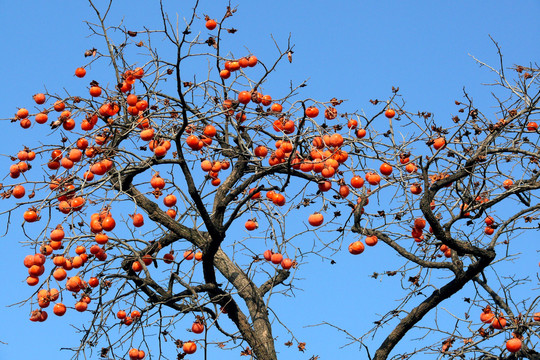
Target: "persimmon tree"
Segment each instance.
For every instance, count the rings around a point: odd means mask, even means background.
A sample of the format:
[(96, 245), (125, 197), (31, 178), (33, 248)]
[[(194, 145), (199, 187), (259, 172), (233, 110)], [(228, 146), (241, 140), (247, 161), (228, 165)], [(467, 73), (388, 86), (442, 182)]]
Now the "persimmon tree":
[[(496, 269), (515, 257), (511, 244), (522, 241), (518, 235), (538, 228), (539, 151), (537, 118), (540, 95), (537, 66), (490, 67), (496, 78), (495, 116), (478, 107), (467, 92), (456, 103), (456, 112), (439, 124), (429, 112), (409, 111), (398, 89), (394, 87), (386, 100), (373, 100), (365, 111), (347, 111), (347, 103), (332, 97), (329, 101), (310, 98), (303, 83), (284, 87), (279, 95), (265, 93), (265, 82), (278, 75), (275, 65), (292, 57), (293, 44), (268, 44), (280, 50), (276, 59), (258, 59), (256, 54), (231, 54), (220, 42), (233, 34), (234, 8), (226, 6), (221, 17), (204, 17), (197, 3), (183, 27), (174, 26), (164, 9), (162, 30), (128, 29), (108, 23), (109, 8), (89, 2), (96, 20), (87, 22), (93, 35), (103, 40), (103, 46), (85, 51), (86, 64), (73, 70), (88, 89), (81, 93), (42, 91), (17, 109), (10, 121), (28, 131), (48, 131), (53, 142), (25, 147), (12, 156), (9, 184), (4, 184), (5, 216), (11, 232), (19, 219), (31, 250), (24, 260), (33, 294), (26, 300), (31, 311), (30, 320), (39, 322), (74, 311), (89, 313), (80, 345), (73, 348), (76, 358), (99, 345), (104, 358), (186, 357), (211, 345), (238, 349), (238, 354), (260, 359), (277, 359), (284, 346), (275, 342), (276, 310), (268, 311), (271, 298), (293, 287), (296, 272), (302, 273), (302, 263), (340, 251), (362, 256), (367, 246), (383, 246), (399, 255), (400, 264), (387, 264), (390, 269), (373, 277), (403, 277), (398, 306), (389, 305), (388, 313), (375, 320), (372, 328), (341, 329), (361, 345), (359, 352), (371, 359), (404, 358), (437, 353), (448, 358), (509, 358), (537, 356), (538, 297), (515, 298), (513, 288), (528, 286), (524, 279), (501, 277)], [(441, 303), (459, 293), (466, 298), (466, 314), (455, 312), (452, 325), (425, 320)], [(402, 350), (397, 344), (412, 334), (423, 337), (416, 349)], [(206, 72), (191, 75), (184, 69), (193, 62), (207, 66)], [(190, 332), (180, 331), (174, 326), (184, 318), (194, 321)], [(93, 64), (108, 63), (110, 73), (92, 73)], [(155, 37), (166, 38), (163, 54), (152, 46)], [(144, 338), (148, 330), (157, 335), (156, 345)], [(374, 333), (385, 333), (382, 343), (370, 341)], [(135, 63), (130, 59), (143, 51), (146, 61)], [(313, 239), (308, 252), (300, 249), (305, 239)], [(301, 351), (306, 345), (292, 336)]]

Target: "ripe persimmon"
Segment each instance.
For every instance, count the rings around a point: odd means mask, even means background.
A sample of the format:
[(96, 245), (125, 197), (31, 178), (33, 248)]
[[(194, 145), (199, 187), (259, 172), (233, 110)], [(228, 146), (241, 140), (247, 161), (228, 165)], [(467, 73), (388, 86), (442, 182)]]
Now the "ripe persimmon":
[(271, 257), (273, 253), (271, 250), (265, 250), (263, 254), (263, 258), (264, 256), (265, 260), (270, 261), (271, 259)]
[(282, 262), (283, 258), (282, 254), (278, 253), (273, 253), (271, 256), (270, 261), (274, 264), (280, 264)]
[(75, 75), (80, 78), (83, 78), (86, 74), (86, 70), (84, 68), (80, 67), (75, 70)]
[(204, 325), (202, 323), (198, 322), (194, 322), (191, 329), (192, 329), (192, 332), (199, 334), (203, 332), (204, 330)]
[(90, 95), (93, 97), (97, 97), (101, 95), (102, 91), (102, 89), (98, 86), (92, 86), (89, 91)]
[(355, 188), (359, 188), (363, 187), (364, 183), (364, 179), (361, 177), (357, 175), (356, 175), (352, 177), (350, 182), (351, 186)]
[(442, 137), (438, 137), (440, 138), (435, 139), (433, 143), (433, 146), (435, 150), (438, 150), (442, 148), (446, 145), (446, 140)]
[(143, 265), (138, 261), (134, 261), (132, 264), (132, 270), (135, 272), (139, 272), (143, 270)]
[(361, 139), (361, 138), (365, 137), (366, 133), (366, 130), (364, 129), (358, 129), (356, 133), (356, 136)]
[(163, 261), (167, 264), (169, 264), (173, 262), (174, 261), (174, 257), (173, 253), (169, 253), (171, 252), (167, 253), (163, 256)]
[(324, 222), (324, 218), (322, 214), (317, 212), (310, 215), (309, 214), (308, 220), (309, 224), (313, 226), (320, 226)]
[(410, 190), (413, 194), (417, 195), (421, 193), (422, 193), (422, 188), (419, 183), (414, 183), (410, 186)]
[(383, 175), (387, 176), (391, 175), (391, 174), (393, 170), (392, 166), (386, 163), (383, 163), (380, 167), (380, 171)]
[(360, 241), (356, 241), (352, 243), (351, 243), (348, 248), (349, 252), (354, 255), (361, 254), (364, 250), (364, 244)]
[(293, 261), (292, 260), (288, 258), (284, 258), (281, 262), (281, 264), (282, 268), (286, 270), (290, 269), (293, 265)]
[(533, 131), (537, 131), (538, 127), (538, 124), (535, 122), (529, 122), (527, 125), (527, 130), (533, 132)]
[(165, 197), (163, 201), (165, 206), (170, 207), (176, 205), (177, 199), (175, 195), (170, 194)]
[(21, 185), (16, 185), (12, 190), (12, 195), (17, 199), (18, 199), (22, 198), (25, 194), (25, 188)]
[(245, 222), (245, 227), (248, 231), (252, 231), (257, 229), (258, 227), (258, 223), (255, 221), (251, 219), (250, 219)]
[(39, 105), (45, 103), (46, 99), (45, 95), (42, 93), (38, 93), (33, 96), (33, 98), (37, 105), (38, 103)]
[(395, 110), (394, 110), (390, 108), (385, 111), (385, 116), (390, 119), (394, 117), (395, 115)]
[(522, 341), (520, 339), (513, 337), (515, 338), (509, 339), (506, 343), (506, 347), (509, 352), (513, 353), (517, 352), (521, 349), (522, 345)]
[(248, 58), (248, 65), (249, 67), (253, 67), (257, 65), (258, 61), (257, 57), (253, 55), (250, 55)]
[(39, 217), (35, 210), (31, 208), (30, 209), (24, 212), (23, 217), (26, 222), (33, 222), (37, 221)]
[(217, 22), (213, 19), (208, 19), (205, 24), (205, 27), (209, 30), (214, 30), (216, 28), (217, 24)]
[(242, 104), (248, 104), (251, 100), (251, 94), (247, 91), (241, 91), (238, 96), (238, 102), (240, 102)]
[(282, 111), (283, 108), (281, 104), (277, 103), (276, 103), (272, 104), (272, 105), (270, 109), (270, 111), (278, 113)]
[(19, 119), (24, 119), (28, 117), (29, 113), (29, 111), (25, 108), (21, 108), (17, 111), (16, 116)]
[(62, 303), (57, 303), (53, 308), (53, 313), (58, 316), (63, 316), (66, 312), (66, 306)]
[(371, 246), (375, 246), (377, 244), (378, 240), (378, 238), (374, 235), (366, 237), (365, 241), (366, 245)]
[(194, 257), (194, 251), (192, 250), (186, 250), (183, 255), (184, 257), (184, 259), (188, 260), (192, 260)]
[(35, 116), (35, 120), (38, 124), (42, 124), (46, 123), (48, 119), (48, 115), (44, 113), (39, 113)]
[(75, 309), (80, 312), (83, 312), (87, 310), (88, 305), (87, 303), (83, 301), (80, 301), (75, 304)]
[(229, 78), (231, 73), (230, 72), (229, 70), (225, 69), (224, 69), (220, 71), (220, 74), (219, 74), (222, 79), (227, 79)]
[(197, 348), (197, 345), (192, 341), (188, 341), (183, 343), (183, 349), (184, 353), (188, 354), (192, 354), (196, 352)]
[(306, 108), (305, 113), (309, 118), (314, 118), (318, 116), (319, 114), (319, 109), (313, 106), (309, 106), (311, 107)]

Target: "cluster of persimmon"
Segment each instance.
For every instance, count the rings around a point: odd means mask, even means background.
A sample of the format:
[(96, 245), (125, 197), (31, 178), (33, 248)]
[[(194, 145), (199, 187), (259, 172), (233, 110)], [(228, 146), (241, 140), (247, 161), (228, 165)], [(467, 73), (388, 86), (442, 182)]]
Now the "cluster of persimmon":
[[(358, 240), (353, 242), (348, 246), (348, 250), (350, 254), (356, 255), (361, 254), (365, 249), (364, 244), (362, 241)], [(376, 245), (378, 243), (378, 239), (375, 235), (371, 235), (366, 237), (365, 241), (366, 245), (371, 247)]]
[(219, 186), (221, 182), (219, 178), (219, 172), (222, 170), (227, 170), (230, 166), (230, 162), (226, 160), (221, 161), (217, 160), (213, 161), (207, 160), (203, 160), (201, 163), (201, 169), (206, 172), (209, 179), (211, 179), (211, 184), (214, 186)]
[(188, 135), (186, 139), (186, 143), (192, 150), (197, 151), (201, 150), (206, 146), (212, 145), (212, 138), (217, 135), (217, 131), (214, 126), (209, 124), (205, 126), (202, 133), (198, 136), (194, 134), (196, 127), (192, 126), (187, 127), (185, 131)]
[[(53, 263), (56, 267), (53, 273), (53, 277), (58, 281), (66, 279), (67, 275), (66, 270), (81, 267), (89, 259), (86, 250), (82, 245), (76, 248), (77, 257), (67, 258), (62, 255), (53, 255)], [(39, 276), (43, 274), (45, 270), (46, 255), (50, 255), (52, 251), (51, 245), (41, 250), (46, 254), (40, 253), (33, 255), (27, 255), (24, 260), (24, 264), (28, 269), (29, 275), (26, 282), (31, 286), (36, 286), (39, 282)], [(48, 307), (50, 303), (58, 300), (60, 293), (57, 289), (53, 288), (49, 290), (45, 289), (39, 290), (37, 295), (38, 305), (40, 309), (32, 311), (30, 321), (45, 321), (48, 315), (43, 309)], [(65, 289), (75, 294), (89, 286), (93, 288), (99, 286), (99, 280), (92, 276), (87, 283), (77, 275), (69, 278), (66, 282)], [(80, 312), (84, 312), (91, 300), (90, 296), (85, 292), (74, 305), (75, 309)], [(54, 314), (58, 316), (63, 316), (66, 311), (66, 306), (60, 302), (53, 307)], [(53, 232), (54, 241), (58, 241), (63, 232), (61, 228), (56, 228)]]
[(146, 354), (145, 353), (144, 351), (136, 348), (133, 348), (129, 350), (128, 355), (130, 359), (131, 360), (140, 360), (144, 359)]
[(281, 265), (283, 269), (287, 270), (294, 266), (295, 266), (296, 262), (288, 258), (284, 258), (282, 254), (280, 253), (275, 253), (271, 250), (266, 250), (263, 254), (264, 259), (271, 262), (276, 265), (280, 264)]
[(228, 79), (232, 72), (239, 70), (241, 68), (253, 67), (257, 65), (258, 61), (257, 57), (253, 55), (248, 55), (250, 56), (243, 57), (237, 60), (229, 60), (225, 61), (223, 70), (221, 70), (219, 74), (222, 79)]
[(414, 220), (413, 227), (411, 233), (411, 235), (416, 243), (422, 243), (424, 239), (423, 231), (426, 225), (426, 220), (422, 218), (417, 218)]
[[(507, 321), (504, 316), (502, 311), (498, 317), (492, 310), (488, 304), (482, 311), (480, 315), (480, 319), (483, 323), (488, 324), (491, 328), (499, 330), (503, 329), (507, 326)], [(511, 338), (505, 342), (506, 347), (509, 352), (514, 353), (518, 352), (522, 346), (522, 336), (514, 332), (513, 332)], [(533, 317), (534, 321), (540, 320), (540, 313), (535, 313)]]
[(202, 252), (198, 251), (196, 252), (192, 250), (186, 250), (183, 255), (184, 259), (187, 260), (192, 260), (201, 261), (202, 259)]
[(129, 326), (130, 325), (141, 317), (141, 313), (137, 310), (133, 310), (130, 314), (129, 317), (127, 314), (125, 310), (119, 310), (116, 315), (116, 317), (120, 320), (122, 324)]
[[(16, 164), (12, 164), (10, 167), (9, 172), (11, 178), (15, 179), (19, 177), (21, 173), (23, 173), (29, 170), (30, 166), (27, 162), (34, 160), (36, 155), (35, 152), (26, 148), (18, 152), (16, 159), (20, 161)], [(17, 198), (24, 196), (24, 187), (18, 191), (17, 194), (13, 193), (13, 196)], [(22, 195), (20, 194), (22, 189)]]
[(494, 233), (495, 227), (495, 221), (493, 217), (489, 216), (487, 216), (484, 221), (486, 225), (484, 232), (487, 235), (491, 235)]

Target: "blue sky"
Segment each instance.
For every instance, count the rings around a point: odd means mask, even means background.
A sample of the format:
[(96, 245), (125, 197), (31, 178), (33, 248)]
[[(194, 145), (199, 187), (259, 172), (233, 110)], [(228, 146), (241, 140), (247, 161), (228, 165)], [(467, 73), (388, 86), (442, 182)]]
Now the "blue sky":
[[(283, 47), (289, 36), (295, 45), (292, 64), (282, 62), (265, 86), (276, 93), (288, 91), (289, 79), (296, 83), (309, 78), (308, 86), (302, 90), (302, 96), (324, 100), (334, 97), (348, 100), (344, 105), (350, 111), (371, 111), (369, 99), (387, 99), (393, 86), (399, 87), (409, 110), (430, 110), (441, 123), (449, 121), (455, 110), (454, 100), (460, 100), (464, 86), (481, 105), (494, 104), (490, 96), (491, 89), (480, 84), (494, 81), (495, 76), (475, 62), (471, 55), (489, 64), (498, 65), (497, 51), (489, 36), (499, 43), (506, 67), (537, 62), (540, 52), (537, 43), (540, 34), (537, 20), (540, 4), (536, 1), (511, 2), (507, 1), (380, 1), (313, 1), (307, 2), (277, 0), (264, 5), (254, 1), (239, 1), (236, 15), (227, 20), (228, 26), (240, 30), (233, 36), (227, 36), (222, 47), (236, 56), (252, 53), (264, 61), (271, 61), (278, 55), (271, 36)], [(0, 75), (3, 81), (1, 119), (12, 117), (18, 107), (32, 106), (31, 95), (43, 90), (82, 89), (73, 74), (75, 68), (86, 63), (83, 51), (94, 46), (104, 48), (97, 37), (92, 37), (83, 20), (96, 21), (86, 1), (52, 1), (34, 3), (30, 7), (27, 2), (3, 1), (0, 16), (3, 32), (4, 55), (0, 59)], [(385, 308), (380, 300), (392, 297), (400, 286), (398, 278), (379, 280), (368, 278), (371, 273), (390, 269), (380, 265), (380, 259), (393, 259), (393, 255), (379, 244), (377, 248), (367, 249), (365, 254), (354, 258), (342, 252), (332, 257), (338, 264), (332, 265), (315, 257), (301, 267), (295, 297), (274, 297), (273, 306), (294, 330), (297, 339), (307, 342), (307, 350), (302, 359), (317, 354), (323, 359), (358, 356), (358, 345), (336, 349), (349, 342), (341, 333), (328, 327), (304, 327), (327, 321), (343, 327), (359, 337)], [(82, 324), (89, 317), (73, 312), (61, 321), (52, 315), (44, 325), (28, 322), (29, 306), (6, 308), (32, 295), (32, 290), (23, 283), (27, 274), (21, 260), (27, 252), (17, 242), (22, 239), (19, 220), (12, 219), (9, 233), (2, 238), (4, 250), (0, 256), (0, 273), (4, 274), (4, 295), (0, 299), (0, 319), (4, 325), (0, 330), (0, 355), (0, 359), (27, 358), (37, 354), (46, 359), (58, 354), (58, 347), (75, 346), (78, 339), (69, 323)], [(159, 12), (155, 2), (134, 0), (113, 5), (110, 26), (123, 19), (128, 29), (136, 30), (144, 25), (154, 29), (160, 26)], [(4, 140), (0, 144), (0, 154), (15, 155), (20, 146), (48, 140), (46, 134), (24, 132), (18, 125), (3, 121)], [(218, 18), (223, 12), (226, 1), (201, 1), (200, 12)], [(188, 14), (187, 1), (167, 3), (168, 10), (180, 11), (179, 18)], [(108, 78), (99, 72), (106, 68), (97, 65), (91, 69), (101, 83)], [(281, 358), (298, 357), (296, 349), (282, 349)], [(278, 345), (290, 339), (280, 330)], [(208, 34), (200, 19), (196, 31)], [(10, 160), (2, 158), (0, 165), (7, 169)], [(226, 358), (238, 358), (238, 352), (233, 351)], [(5, 201), (2, 211), (12, 204), (12, 200)], [(67, 351), (57, 358), (69, 358)], [(532, 253), (525, 258), (534, 262)], [(201, 353), (190, 358), (202, 359)], [(238, 235), (245, 234), (239, 225)]]

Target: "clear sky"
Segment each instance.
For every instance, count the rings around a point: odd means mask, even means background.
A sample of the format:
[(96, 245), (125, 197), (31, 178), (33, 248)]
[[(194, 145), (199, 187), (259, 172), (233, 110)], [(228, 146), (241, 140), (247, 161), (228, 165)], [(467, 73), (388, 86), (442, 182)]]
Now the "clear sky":
[[(387, 99), (393, 86), (399, 87), (409, 110), (431, 111), (440, 122), (449, 121), (455, 110), (454, 101), (462, 98), (464, 88), (482, 104), (495, 104), (490, 97), (490, 88), (480, 85), (494, 80), (494, 75), (474, 61), (471, 55), (489, 64), (498, 65), (497, 50), (489, 36), (500, 45), (506, 67), (537, 62), (540, 57), (538, 16), (540, 5), (539, 1), (400, 1), (294, 1), (276, 0), (271, 2), (239, 1), (237, 14), (227, 21), (239, 31), (223, 42), (223, 49), (237, 55), (252, 53), (269, 63), (278, 54), (271, 36), (282, 47), (290, 36), (294, 46), (293, 63), (284, 62), (278, 66), (266, 87), (286, 92), (290, 81), (310, 80), (302, 96), (326, 100), (334, 97), (348, 100), (344, 106), (351, 111), (371, 111), (369, 99)], [(307, 358), (317, 354), (323, 359), (358, 357), (358, 345), (340, 348), (349, 342), (343, 334), (329, 327), (305, 327), (329, 321), (357, 336), (363, 334), (387, 307), (380, 304), (395, 294), (393, 289), (401, 286), (398, 279), (373, 280), (369, 274), (392, 269), (392, 265), (381, 265), (381, 260), (392, 261), (394, 255), (380, 244), (358, 257), (352, 257), (345, 251), (334, 256), (335, 266), (314, 256), (298, 270), (295, 297), (273, 297), (273, 307), (299, 340), (307, 343), (307, 352), (300, 356), (295, 348), (281, 350), (280, 358)], [(85, 0), (35, 2), (2, 0), (0, 14), (3, 54), (0, 58), (0, 75), (3, 85), (1, 119), (12, 117), (18, 107), (31, 106), (33, 94), (44, 90), (81, 89), (73, 75), (75, 68), (86, 63), (83, 53), (88, 48), (104, 46), (97, 37), (91, 37), (86, 21), (95, 22), (95, 17)], [(0, 300), (0, 360), (29, 358), (39, 355), (42, 360), (57, 356), (59, 348), (77, 345), (78, 338), (70, 324), (80, 326), (90, 317), (73, 312), (61, 319), (52, 316), (43, 324), (29, 322), (29, 305), (6, 307), (30, 297), (33, 290), (24, 284), (27, 273), (21, 261), (28, 252), (19, 245), (21, 220), (11, 219), (9, 233), (1, 238), (4, 248), (0, 255), (0, 272), (3, 276), (4, 290)], [(155, 28), (160, 27), (158, 1), (119, 1), (112, 6), (111, 26), (122, 19), (128, 29)], [(17, 125), (2, 121), (4, 140), (0, 142), (0, 155), (15, 155), (21, 146), (47, 140), (48, 135), (26, 132)], [(219, 0), (201, 0), (200, 13), (219, 18), (228, 2)], [(164, 1), (172, 12), (179, 11), (179, 19), (189, 14), (189, 1)], [(222, 359), (238, 358), (238, 351), (219, 353)], [(9, 159), (2, 157), (0, 164), (8, 174)], [(290, 339), (280, 330), (278, 345)], [(6, 210), (13, 202), (4, 200), (0, 205), (0, 210)], [(196, 30), (206, 34), (201, 18)], [(70, 358), (69, 352), (62, 352), (56, 359)], [(467, 297), (466, 290), (455, 299)], [(525, 258), (530, 260), (538, 254), (532, 253)], [(202, 359), (202, 353), (189, 358)], [(373, 342), (373, 351), (380, 342)], [(533, 259), (529, 266), (537, 266)]]

